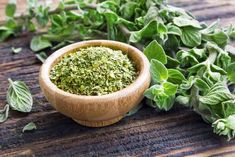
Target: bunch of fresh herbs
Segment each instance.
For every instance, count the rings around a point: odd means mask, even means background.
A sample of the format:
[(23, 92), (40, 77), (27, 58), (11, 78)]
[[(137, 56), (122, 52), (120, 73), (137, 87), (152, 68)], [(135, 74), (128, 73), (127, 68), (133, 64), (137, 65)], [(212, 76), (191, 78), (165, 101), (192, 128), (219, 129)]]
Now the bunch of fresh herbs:
[[(194, 16), (185, 10), (167, 4), (162, 0), (102, 0), (98, 1), (86, 0), (75, 0), (61, 1), (57, 9), (52, 10), (47, 6), (38, 4), (36, 0), (29, 0), (27, 14), (19, 17), (14, 17), (16, 5), (12, 0), (6, 8), (7, 22), (0, 27), (0, 38), (2, 41), (11, 36), (18, 36), (23, 33), (28, 32), (33, 32), (36, 34), (31, 41), (30, 47), (35, 52), (40, 52), (45, 49), (49, 48), (53, 50), (70, 43), (80, 40), (103, 38), (122, 41), (133, 44), (143, 50), (151, 63), (152, 84), (150, 88), (146, 90), (145, 95), (148, 99), (148, 104), (159, 109), (167, 111), (171, 109), (173, 105), (178, 103), (193, 109), (207, 122), (212, 124), (215, 133), (227, 136), (229, 140), (235, 136), (235, 92), (234, 88), (235, 78), (235, 48), (231, 45), (231, 41), (235, 38), (235, 26), (231, 26), (223, 28), (219, 28), (219, 20), (209, 25), (196, 20)], [(44, 28), (46, 32), (37, 32), (38, 28)]]

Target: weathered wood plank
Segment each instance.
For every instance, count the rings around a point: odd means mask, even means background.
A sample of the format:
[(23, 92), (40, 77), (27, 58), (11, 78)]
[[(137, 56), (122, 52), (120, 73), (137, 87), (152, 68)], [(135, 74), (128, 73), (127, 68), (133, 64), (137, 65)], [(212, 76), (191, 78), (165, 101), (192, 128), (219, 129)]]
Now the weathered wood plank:
[[(7, 78), (11, 77), (14, 80), (22, 80), (26, 82), (33, 94), (34, 102), (33, 112), (29, 114), (23, 114), (11, 111), (9, 120), (0, 125), (0, 156), (96, 156), (173, 156), (198, 155), (196, 156), (223, 155), (234, 155), (235, 147), (235, 140), (227, 142), (225, 138), (213, 134), (211, 126), (202, 121), (200, 117), (192, 111), (180, 106), (176, 106), (171, 112), (160, 112), (149, 107), (145, 107), (135, 115), (131, 117), (127, 117), (118, 123), (114, 125), (102, 128), (89, 128), (78, 125), (75, 122), (55, 111), (46, 100), (43, 95), (38, 84), (38, 72), (41, 65), (29, 48), (29, 41), (30, 37), (24, 37), (10, 40), (0, 44), (0, 109), (7, 103), (5, 99), (8, 86)], [(220, 1), (215, 1), (205, 0), (201, 1), (197, 0), (188, 1), (184, 0), (176, 0), (173, 2), (194, 12), (200, 20), (205, 19), (209, 22), (217, 18), (217, 15), (221, 15), (221, 22), (223, 26), (235, 21), (232, 8), (235, 8), (232, 0)], [(37, 124), (38, 129), (32, 132), (27, 132), (23, 134), (21, 131), (24, 125), (32, 121)], [(23, 47), (22, 53), (13, 55), (11, 51), (11, 46), (19, 47)], [(211, 18), (203, 18), (208, 16)]]

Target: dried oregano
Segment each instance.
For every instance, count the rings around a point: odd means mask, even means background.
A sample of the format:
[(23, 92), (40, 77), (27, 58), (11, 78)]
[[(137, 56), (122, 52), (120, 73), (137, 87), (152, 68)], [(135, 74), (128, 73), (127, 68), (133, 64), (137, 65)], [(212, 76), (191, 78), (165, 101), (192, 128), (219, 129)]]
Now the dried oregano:
[(50, 78), (53, 83), (59, 88), (63, 90), (74, 94), (83, 95), (103, 95), (111, 93), (117, 91), (126, 87), (132, 83), (136, 79), (137, 73), (134, 63), (129, 59), (127, 55), (122, 53), (122, 51), (118, 50), (113, 50), (109, 48), (105, 47), (89, 47), (87, 48), (82, 48), (77, 52), (71, 53), (62, 58), (52, 69), (50, 73)]

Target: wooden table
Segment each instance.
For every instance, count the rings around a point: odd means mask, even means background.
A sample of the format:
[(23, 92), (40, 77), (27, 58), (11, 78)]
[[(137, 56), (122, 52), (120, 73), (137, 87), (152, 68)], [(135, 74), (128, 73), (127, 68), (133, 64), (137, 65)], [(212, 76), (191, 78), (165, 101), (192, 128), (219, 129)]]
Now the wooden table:
[[(130, 117), (127, 117), (114, 125), (102, 128), (88, 128), (79, 125), (72, 120), (55, 111), (45, 99), (40, 89), (38, 82), (38, 74), (41, 64), (36, 58), (29, 48), (29, 37), (20, 37), (0, 44), (0, 107), (2, 108), (6, 102), (6, 93), (8, 86), (7, 78), (11, 78), (14, 80), (22, 80), (26, 82), (33, 94), (34, 102), (34, 106), (31, 114), (22, 114), (11, 111), (9, 119), (4, 123), (0, 125), (0, 156), (101, 156), (235, 156), (235, 140), (227, 142), (225, 138), (215, 135), (212, 130), (211, 126), (207, 124), (195, 113), (191, 110), (177, 105), (169, 112), (161, 112), (148, 107), (144, 107), (136, 114)], [(210, 22), (220, 18), (223, 26), (231, 23), (235, 23), (235, 4), (233, 0), (174, 0), (174, 4), (193, 12), (196, 17), (201, 21)], [(37, 130), (22, 134), (22, 127), (31, 121), (35, 122), (38, 128)], [(19, 47), (23, 47), (23, 52), (14, 56), (11, 51), (12, 46)]]

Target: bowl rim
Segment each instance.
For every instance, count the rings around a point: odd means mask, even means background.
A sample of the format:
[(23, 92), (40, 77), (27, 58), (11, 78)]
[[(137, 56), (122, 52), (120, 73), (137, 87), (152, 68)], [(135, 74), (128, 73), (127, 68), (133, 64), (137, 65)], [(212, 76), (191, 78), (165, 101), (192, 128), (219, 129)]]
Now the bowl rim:
[[(111, 40), (89, 40), (85, 41), (82, 41), (71, 44), (57, 50), (50, 55), (45, 61), (41, 67), (40, 70), (39, 76), (44, 82), (46, 86), (56, 93), (61, 94), (64, 96), (67, 96), (79, 99), (84, 99), (88, 100), (93, 99), (91, 100), (110, 99), (120, 97), (124, 97), (133, 91), (138, 90), (138, 87), (142, 85), (147, 80), (149, 76), (148, 76), (150, 65), (150, 64), (147, 58), (144, 54), (143, 52), (131, 45), (122, 42)], [(113, 44), (118, 47), (117, 45), (124, 46), (124, 47), (133, 49), (137, 55), (143, 63), (141, 67), (140, 65), (140, 70), (138, 75), (136, 79), (131, 84), (124, 88), (115, 92), (103, 95), (94, 96), (90, 95), (91, 96), (85, 95), (80, 95), (67, 92), (59, 88), (51, 81), (49, 76), (51, 68), (51, 66), (56, 60), (58, 58), (62, 56), (72, 50), (81, 47), (85, 45), (92, 46), (97, 42)], [(103, 47), (109, 47), (107, 46), (103, 45), (105, 46)], [(103, 46), (102, 43), (101, 46)]]

